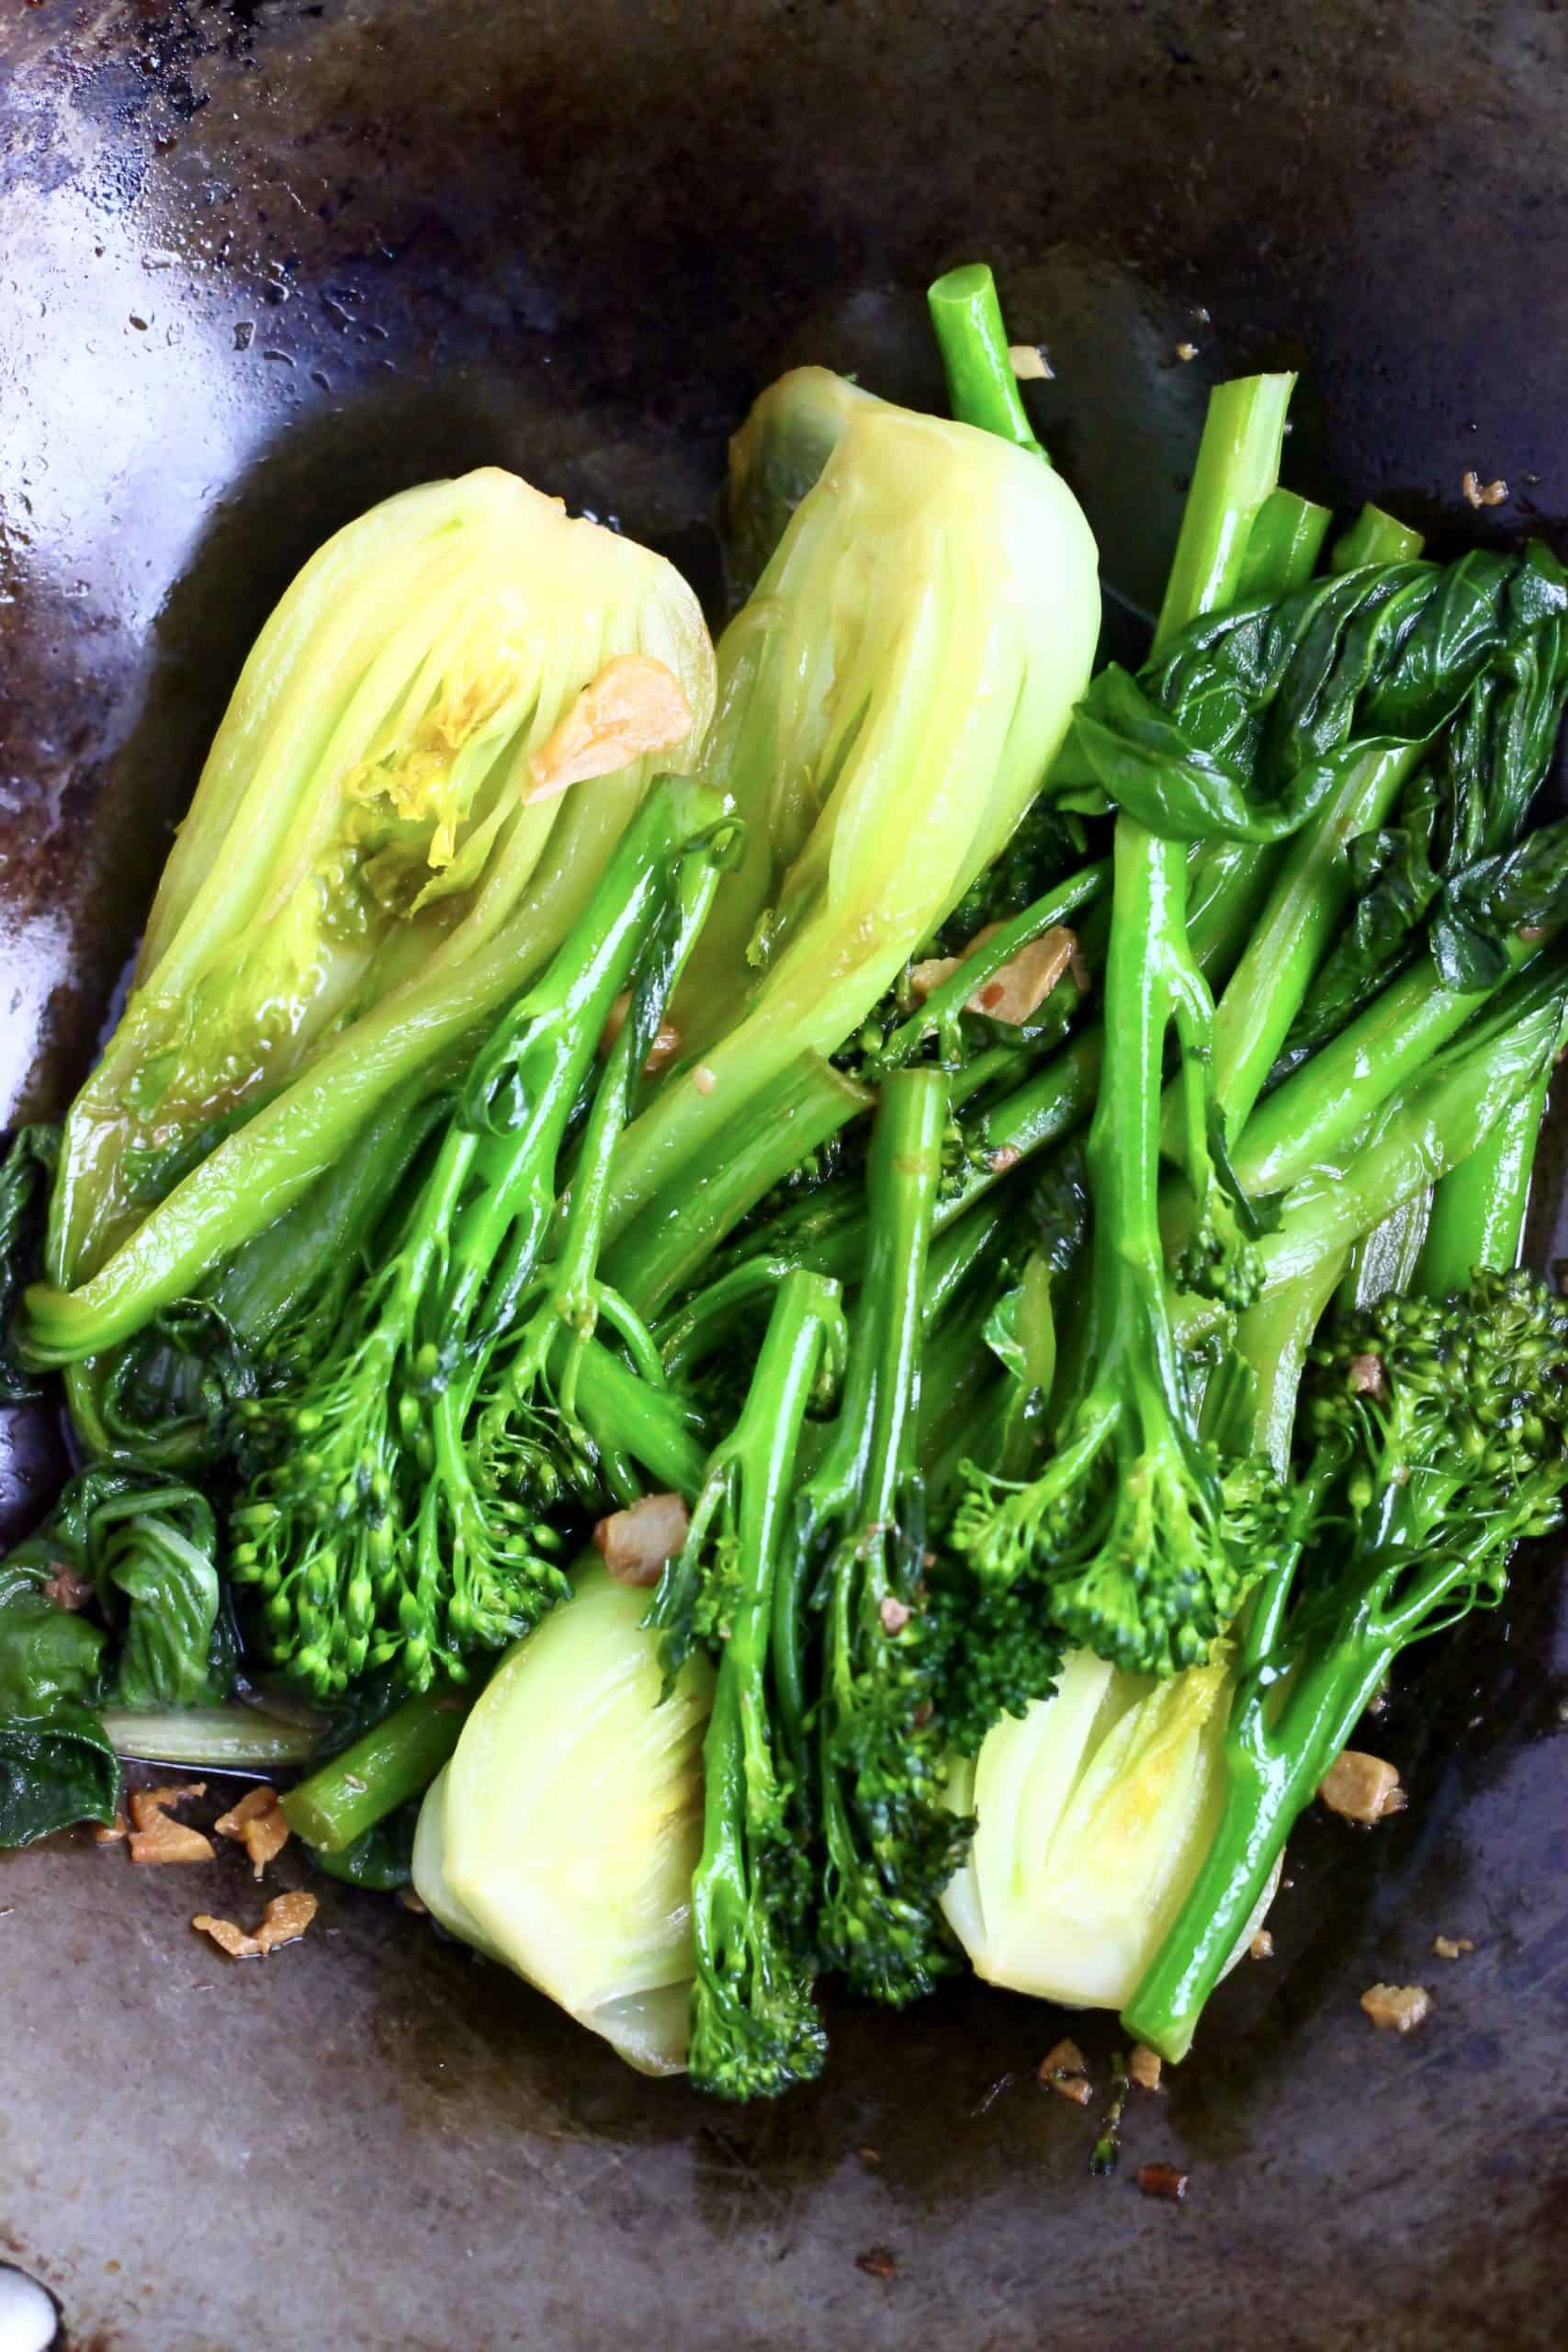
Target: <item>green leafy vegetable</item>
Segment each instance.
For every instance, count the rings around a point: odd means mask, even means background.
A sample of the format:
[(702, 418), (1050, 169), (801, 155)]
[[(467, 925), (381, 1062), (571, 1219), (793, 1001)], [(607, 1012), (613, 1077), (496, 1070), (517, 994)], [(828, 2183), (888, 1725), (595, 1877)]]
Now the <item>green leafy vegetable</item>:
[(40, 1241), (44, 1198), (58, 1159), (59, 1136), (57, 1128), (37, 1124), (21, 1127), (13, 1137), (0, 1168), (0, 1405), (28, 1400), (39, 1393), (38, 1378), (17, 1355), (12, 1335), (13, 1317), (25, 1286), (32, 1272), (37, 1246)]
[[(467, 1652), (504, 1646), (564, 1594), (560, 1534), (539, 1517), (532, 1452), (521, 1478), (516, 1424), (529, 1420), (553, 1336), (589, 1340), (599, 1314), (635, 1337), (635, 1321), (594, 1273), (603, 1210), (604, 1145), (616, 1135), (670, 987), (705, 910), (730, 831), (711, 792), (672, 780), (649, 798), (613, 855), (590, 905), (547, 973), (519, 1000), (482, 1048), (392, 1258), (357, 1298), (333, 1345), (299, 1390), (261, 1407), (288, 1434), (233, 1515), (235, 1580), (256, 1594), (270, 1655), (309, 1690), (329, 1695), (365, 1673), (392, 1668), (410, 1690), (468, 1675)], [(601, 1077), (590, 1083), (596, 1046), (616, 994), (633, 980), (634, 1005)], [(586, 1100), (586, 1126), (569, 1212), (556, 1219), (567, 1136)], [(495, 1352), (530, 1307), (518, 1355)]]
[[(529, 798), (530, 761), (609, 661), (634, 654), (661, 662), (685, 695), (694, 749), (713, 709), (712, 652), (693, 595), (671, 567), (618, 534), (568, 517), (559, 503), (492, 469), (400, 494), (345, 528), (305, 567), (254, 648), (164, 876), (123, 1020), (68, 1119), (51, 1214), (49, 1286), (34, 1292), (27, 1337), (36, 1360), (58, 1363), (104, 1351), (196, 1289), (223, 1258), (293, 1204), (335, 1161), (391, 1091), (483, 1031), (544, 966), (580, 914), (660, 760), (649, 752), (570, 793)], [(246, 1104), (253, 1110), (144, 1217), (131, 1192), (149, 1164), (126, 1153), (166, 1150)]]

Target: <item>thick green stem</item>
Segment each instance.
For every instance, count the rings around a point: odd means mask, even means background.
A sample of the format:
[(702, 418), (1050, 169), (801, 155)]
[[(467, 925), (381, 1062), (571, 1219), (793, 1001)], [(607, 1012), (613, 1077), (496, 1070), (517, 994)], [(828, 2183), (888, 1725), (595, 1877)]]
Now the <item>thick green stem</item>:
[(1097, 1290), (1109, 1272), (1118, 1295), (1129, 1276), (1151, 1297), (1164, 1292), (1164, 1265), (1157, 1219), (1160, 1084), (1166, 1041), (1176, 1004), (1170, 955), (1183, 943), (1187, 864), (1181, 845), (1163, 841), (1122, 814), (1115, 826), (1115, 913), (1104, 989), (1106, 1034), (1109, 1041), (1087, 1148), (1093, 1199)]
[[(1280, 1225), (1258, 1244), (1265, 1295), (1348, 1247), (1427, 1185), (1439, 1181), (1473, 1153), (1500, 1120), (1551, 1067), (1568, 989), (1568, 954), (1560, 947), (1512, 982), (1444, 1053), (1418, 1065), (1391, 1093), (1378, 1095), (1363, 1134), (1334, 1163), (1311, 1163), (1284, 1202)], [(1224, 1320), (1215, 1304), (1184, 1295), (1174, 1309), (1179, 1341), (1191, 1346)]]
[(1477, 1267), (1506, 1271), (1518, 1261), (1551, 1072), (1549, 1067), (1498, 1121), (1473, 1153), (1438, 1182), (1415, 1275), (1416, 1286), (1426, 1296), (1438, 1298), (1468, 1286)]
[(303, 1765), (321, 1745), (321, 1727), (270, 1715), (261, 1708), (237, 1702), (214, 1708), (182, 1708), (173, 1712), (114, 1708), (103, 1709), (100, 1720), (115, 1752), (124, 1758), (185, 1768), (263, 1772)]
[(1277, 487), (1286, 413), (1295, 378), (1290, 373), (1243, 378), (1216, 387), (1210, 395), (1204, 430), (1154, 641), (1153, 653), (1157, 660), (1181, 628), (1204, 613), (1221, 611), (1236, 602), (1245, 572), (1248, 539), (1264, 506)]
[(690, 2065), (694, 2084), (737, 2097), (769, 2095), (820, 2067), (822, 2042), (809, 2018), (809, 1985), (794, 1955), (781, 1947), (771, 1883), (793, 1826), (772, 1731), (768, 1682), (774, 1581), (794, 1493), (795, 1461), (807, 1409), (819, 1384), (825, 1358), (840, 1348), (842, 1321), (836, 1285), (796, 1271), (781, 1285), (740, 1418), (716, 1458), (733, 1502), (733, 1597), (704, 1748), (704, 1836), (692, 1886), (693, 1933), (697, 1964)]
[[(482, 1132), (479, 1167), (485, 1187), (444, 1230), (448, 1255), (428, 1335), (446, 1350), (460, 1346), (482, 1297), (491, 1328), (504, 1320), (526, 1283), (555, 1213), (562, 1144), (587, 1082), (615, 1001), (640, 966), (661, 1002), (677, 977), (712, 901), (719, 874), (715, 858), (689, 845), (722, 818), (723, 803), (706, 788), (671, 781), (650, 794), (609, 861), (586, 914), (544, 977), (479, 1057), (463, 1094), (462, 1123)], [(572, 1217), (596, 1258), (604, 1223), (606, 1172), (594, 1167), (610, 1130), (621, 1127), (629, 1103), (630, 1017), (598, 1082), (579, 1176), (599, 1183), (588, 1217)], [(500, 1298), (491, 1292), (498, 1259), (505, 1271)]]
[[(575, 1367), (575, 1408), (578, 1415), (598, 1446), (638, 1462), (660, 1488), (694, 1497), (702, 1485), (707, 1453), (699, 1419), (671, 1389), (652, 1386), (599, 1340), (591, 1341), (577, 1353)], [(557, 1354), (564, 1355), (569, 1343), (565, 1334), (557, 1344)]]
[(475, 1692), (429, 1691), (405, 1702), (283, 1797), (282, 1808), (290, 1828), (309, 1844), (329, 1853), (340, 1852), (371, 1826), (425, 1789), (455, 1751)]
[(985, 264), (964, 264), (934, 280), (928, 292), (930, 312), (943, 362), (951, 411), (955, 419), (998, 435), (1049, 463), (1046, 453), (1033, 435), (1021, 397), (991, 269)]
[(1339, 1288), (1340, 1305), (1348, 1309), (1370, 1305), (1386, 1295), (1406, 1293), (1415, 1282), (1433, 1206), (1434, 1188), (1426, 1184), (1376, 1224), (1354, 1244)]
[[(913, 1419), (918, 1408), (928, 1253), (942, 1172), (942, 1143), (948, 1114), (947, 1086), (941, 1069), (928, 1067), (894, 1073), (887, 1081), (874, 1134), (867, 1179), (869, 1239), (863, 1281), (854, 1308), (843, 1391), (832, 1443), (804, 1491), (801, 1527), (775, 1590), (773, 1651), (783, 1716), (798, 1756), (803, 1742), (807, 1707), (804, 1657), (806, 1587), (826, 1543), (860, 1544), (880, 1553), (883, 1536), (897, 1520)], [(845, 1581), (854, 1582), (854, 1565), (839, 1562), (833, 1629), (841, 1643), (850, 1640)]]
[(1352, 767), (1325, 807), (1289, 842), (1266, 907), (1215, 1010), (1213, 1076), (1216, 1096), (1233, 1134), (1242, 1131), (1354, 894), (1348, 848), (1358, 836), (1382, 824), (1418, 762), (1422, 748), (1393, 743), (1371, 751)]
[(1364, 504), (1354, 523), (1340, 536), (1330, 553), (1328, 570), (1340, 575), (1364, 566), (1415, 560), (1425, 547), (1423, 535), (1372, 503)]
[(723, 1132), (705, 1170), (694, 1179), (682, 1175), (657, 1197), (609, 1253), (604, 1277), (642, 1314), (651, 1314), (691, 1280), (738, 1222), (796, 1165), (871, 1104), (872, 1097), (842, 1073), (816, 1057), (802, 1057), (777, 1083), (749, 1102), (732, 1128)]
[(1174, 2064), (1187, 2055), (1202, 2009), (1230, 1962), (1241, 1934), (1263, 1898), (1292, 1828), (1384, 1679), (1394, 1649), (1386, 1644), (1345, 1642), (1306, 1682), (1292, 1685), (1284, 1721), (1271, 1736), (1263, 1729), (1261, 1707), (1243, 1705), (1226, 1742), (1227, 1788), (1224, 1809), (1213, 1844), (1156, 1958), (1121, 2015), (1125, 2031)]
[[(1447, 988), (1429, 956), (1385, 989), (1374, 1003), (1265, 1098), (1244, 1126), (1234, 1155), (1237, 1177), (1251, 1193), (1263, 1197), (1290, 1188), (1312, 1169), (1328, 1163), (1337, 1150), (1404, 1080), (1419, 1074), (1441, 1047), (1451, 1042), (1496, 991), (1462, 991)], [(1503, 944), (1509, 971), (1517, 974), (1543, 954), (1540, 943), (1513, 937)]]
[(1314, 574), (1332, 517), (1329, 509), (1277, 486), (1261, 506), (1249, 533), (1238, 586), (1237, 602), (1275, 601), (1306, 584)]

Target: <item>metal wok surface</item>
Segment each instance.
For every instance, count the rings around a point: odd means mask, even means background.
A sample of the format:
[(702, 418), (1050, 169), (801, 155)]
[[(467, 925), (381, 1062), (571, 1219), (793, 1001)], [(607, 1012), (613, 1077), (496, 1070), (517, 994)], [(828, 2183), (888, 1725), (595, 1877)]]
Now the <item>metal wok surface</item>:
[[(1080, 5), (628, 0), (317, 0), (99, 6), (35, 0), (0, 23), (0, 1117), (59, 1113), (85, 1072), (202, 750), (255, 627), (309, 548), (367, 502), (424, 476), (495, 459), (667, 548), (705, 581), (723, 435), (779, 361), (810, 355), (911, 398), (932, 391), (918, 291), (933, 269), (975, 250), (996, 260), (1015, 332), (1051, 349), (1040, 418), (1130, 594), (1152, 595), (1208, 380), (1247, 360), (1303, 366), (1292, 479), (1473, 537), (1567, 516), (1564, 16), (1548, 6), (1082, 0)], [(235, 2346), (801, 2352), (844, 2344), (1001, 2352), (1041, 2345), (1554, 2346), (1568, 2179), (1568, 1635), (1554, 1559), (1523, 1568), (1508, 1617), (1431, 1658), (1382, 1730), (1413, 1802), (1373, 1837), (1309, 1821), (1272, 1919), (1278, 1955), (1232, 1978), (1187, 2069), (1131, 2112), (1121, 2176), (1088, 2177), (1093, 2121), (1032, 2081), (1060, 2018), (971, 1986), (898, 2021), (840, 2008), (827, 2081), (776, 2108), (736, 2114), (635, 2077), (536, 1998), (386, 1902), (327, 1886), (312, 1938), (265, 1967), (229, 1968), (188, 1933), (194, 1909), (245, 1900), (236, 1871), (138, 1871), (90, 1845), (0, 1858), (0, 2250), (50, 2284), (78, 2352), (227, 2352)], [(0, 1427), (0, 1515), (13, 1534), (47, 1499), (60, 1456), (46, 1419)], [(1376, 1977), (1431, 1984), (1438, 2013), (1413, 2043), (1373, 2036), (1356, 1997)], [(1156, 2156), (1191, 2173), (1181, 2209), (1141, 2199), (1132, 2174)], [(1477, 519), (1459, 499), (1466, 468), (1510, 481), (1512, 503)], [(1544, 1171), (1536, 1253), (1549, 1253), (1561, 1164)], [(1434, 1932), (1476, 1939), (1466, 1962), (1430, 1958)], [(1114, 2031), (1081, 2030), (1102, 2083)], [(855, 2266), (874, 2247), (895, 2256), (891, 2280)]]

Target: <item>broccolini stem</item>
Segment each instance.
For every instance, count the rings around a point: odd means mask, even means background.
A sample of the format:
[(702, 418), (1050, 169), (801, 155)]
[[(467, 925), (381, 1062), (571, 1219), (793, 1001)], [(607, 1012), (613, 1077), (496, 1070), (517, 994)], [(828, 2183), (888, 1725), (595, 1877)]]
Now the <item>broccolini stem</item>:
[(1237, 592), (1237, 602), (1275, 601), (1306, 584), (1314, 572), (1332, 517), (1329, 509), (1277, 486), (1260, 507), (1249, 534)]
[(871, 1095), (817, 1056), (805, 1056), (778, 1080), (746, 1103), (732, 1125), (721, 1133), (701, 1174), (680, 1173), (658, 1194), (608, 1253), (605, 1277), (641, 1313), (649, 1316), (692, 1279), (733, 1227), (799, 1162), (871, 1104)]
[[(863, 1213), (818, 1220), (786, 1215), (769, 1227), (755, 1250), (731, 1264), (672, 1312), (655, 1332), (666, 1374), (672, 1383), (685, 1378), (721, 1344), (745, 1310), (771, 1298), (785, 1273), (797, 1267), (847, 1283), (859, 1278), (870, 1240), (870, 1219)], [(931, 1253), (928, 1270), (925, 1312), (929, 1329), (938, 1322), (970, 1275), (1004, 1241), (1013, 1205), (1005, 1191), (983, 1193), (969, 1211), (947, 1224), (944, 1244)]]
[(944, 367), (953, 417), (1006, 440), (1049, 463), (1047, 454), (1033, 435), (1021, 397), (991, 269), (985, 264), (973, 263), (956, 266), (935, 280), (927, 291), (930, 312)]
[(826, 1559), (823, 1686), (815, 1722), (818, 1801), (826, 1862), (818, 1926), (824, 1952), (856, 1989), (897, 2007), (928, 1990), (943, 1965), (935, 1925), (936, 1903), (964, 1833), (941, 1801), (942, 1772), (931, 1720), (931, 1679), (916, 1600), (925, 1538), (923, 1496), (913, 1453), (925, 1323), (926, 1264), (942, 1172), (948, 1091), (940, 1069), (896, 1072), (887, 1081), (873, 1142), (868, 1187), (872, 1211), (870, 1250), (855, 1308), (840, 1418), (828, 1457), (805, 1487), (793, 1548), (775, 1585), (773, 1650), (782, 1722), (800, 1745), (807, 1729), (803, 1658), (808, 1579)]
[(1015, 1228), (1017, 1201), (1006, 1192), (983, 1198), (966, 1215), (941, 1227), (941, 1238), (932, 1244), (927, 1260), (923, 1307), (925, 1326), (928, 1336), (942, 1324), (953, 1303), (980, 1265), (1001, 1251)]
[[(1368, 1305), (1389, 1293), (1404, 1294), (1415, 1283), (1433, 1207), (1436, 1188), (1427, 1183), (1397, 1206), (1355, 1242), (1339, 1284), (1339, 1304), (1347, 1309)], [(1503, 1124), (1513, 1114), (1505, 1113)]]
[[(1496, 990), (1463, 991), (1446, 987), (1430, 956), (1389, 985), (1369, 1008), (1288, 1077), (1257, 1107), (1242, 1130), (1234, 1156), (1237, 1180), (1256, 1197), (1289, 1189), (1313, 1167), (1324, 1165), (1399, 1085), (1420, 1072), (1495, 995)], [(1501, 944), (1510, 974), (1517, 974), (1542, 957), (1541, 944), (1512, 936)]]
[[(1568, 990), (1568, 956), (1561, 947), (1507, 985), (1446, 1051), (1417, 1069), (1370, 1109), (1377, 1113), (1365, 1134), (1339, 1164), (1332, 1160), (1310, 1166), (1282, 1204), (1280, 1226), (1258, 1243), (1265, 1295), (1348, 1246), (1426, 1186), (1463, 1163), (1517, 1100), (1549, 1070)], [(1176, 1303), (1178, 1342), (1188, 1347), (1213, 1329), (1220, 1318), (1213, 1302), (1188, 1296)]]
[(454, 1752), (477, 1692), (429, 1691), (403, 1702), (361, 1736), (285, 1794), (280, 1804), (290, 1828), (310, 1845), (330, 1854), (340, 1852), (371, 1826), (425, 1789)]
[[(637, 1462), (661, 1488), (693, 1498), (702, 1485), (707, 1454), (699, 1417), (668, 1387), (654, 1387), (601, 1342), (594, 1340), (580, 1350), (575, 1367), (577, 1412), (597, 1446)], [(563, 1352), (569, 1343), (563, 1334), (557, 1350)]]
[(1364, 503), (1354, 523), (1339, 537), (1330, 553), (1328, 570), (1339, 575), (1361, 567), (1413, 560), (1423, 551), (1424, 537), (1373, 503)]
[(1236, 602), (1253, 528), (1277, 485), (1286, 415), (1295, 375), (1280, 373), (1238, 379), (1211, 390), (1201, 441), (1154, 640), (1153, 654), (1157, 659), (1181, 629), (1201, 615), (1224, 610)]
[(1238, 1697), (1227, 1737), (1227, 1799), (1213, 1844), (1158, 1952), (1121, 2015), (1127, 2031), (1173, 2063), (1187, 2055), (1202, 2009), (1224, 1973), (1267, 1888), (1292, 1827), (1381, 1685), (1399, 1645), (1346, 1638), (1312, 1674), (1290, 1684), (1284, 1718), (1271, 1738), (1264, 1729), (1261, 1709)]
[(938, 1205), (937, 1230), (945, 1231), (1004, 1180), (1015, 1164), (1072, 1134), (1090, 1113), (1095, 1102), (1104, 1055), (1104, 1031), (1098, 1024), (1081, 1034), (1041, 1071), (986, 1114), (981, 1131), (982, 1156), (971, 1161)]
[(1439, 1298), (1468, 1286), (1477, 1266), (1506, 1271), (1517, 1264), (1551, 1073), (1550, 1064), (1511, 1109), (1505, 1113), (1473, 1152), (1438, 1183), (1415, 1277), (1415, 1285), (1426, 1297)]
[(842, 1325), (837, 1285), (796, 1271), (781, 1285), (745, 1405), (725, 1446), (735, 1553), (728, 1622), (704, 1749), (704, 1841), (691, 1890), (695, 1958), (690, 2069), (695, 2086), (734, 2098), (773, 2095), (820, 2070), (825, 2045), (812, 2006), (798, 1913), (798, 1862), (788, 1783), (770, 1729), (769, 1657), (773, 1590), (805, 1414)]
[[(1158, 1230), (1159, 1092), (1168, 1031), (1174, 1020), (1195, 1034), (1184, 1039), (1190, 1063), (1213, 1012), (1187, 932), (1188, 861), (1184, 845), (1160, 839), (1122, 812), (1116, 819), (1111, 931), (1105, 981), (1106, 1054), (1089, 1143), (1094, 1198), (1096, 1283), (1109, 1295), (1123, 1289), (1129, 1276), (1150, 1306), (1164, 1294), (1164, 1266)], [(1294, 378), (1282, 375), (1239, 379), (1213, 390), (1155, 640), (1155, 654), (1199, 615), (1234, 603), (1253, 523), (1276, 485), (1286, 412)], [(1157, 1353), (1170, 1355), (1157, 1375), (1174, 1400), (1181, 1389), (1164, 1316), (1152, 1315)], [(1114, 1316), (1102, 1326), (1109, 1337), (1118, 1321)]]
[[(488, 1301), (485, 1321), (492, 1329), (504, 1320), (528, 1278), (555, 1212), (560, 1152), (616, 996), (648, 949), (648, 935), (671, 887), (663, 866), (694, 828), (694, 810), (717, 797), (671, 782), (649, 796), (615, 850), (571, 941), (572, 954), (558, 956), (479, 1055), (464, 1091), (457, 1132), (479, 1136), (481, 1188), (447, 1227), (446, 1263), (426, 1333), (447, 1354), (460, 1350), (505, 1249), (503, 1295)], [(710, 903), (718, 876), (714, 860), (682, 855), (674, 892), (675, 955), (660, 954), (658, 978), (666, 989)], [(608, 1098), (599, 1126), (625, 1116), (629, 1036), (622, 1056), (600, 1080), (595, 1098)], [(623, 1035), (638, 1025), (628, 1016)]]
[(867, 1188), (871, 1207), (862, 1266), (863, 1279), (852, 1323), (843, 1386), (831, 1442), (804, 1487), (801, 1507), (774, 1588), (773, 1666), (779, 1692), (781, 1723), (798, 1778), (805, 1780), (807, 1706), (805, 1659), (807, 1585), (822, 1563), (823, 1553), (854, 1520), (857, 1530), (892, 1517), (895, 1504), (870, 1498), (886, 1485), (886, 1449), (902, 1438), (908, 1398), (898, 1408), (888, 1385), (919, 1383), (919, 1300), (931, 1219), (941, 1179), (942, 1136), (947, 1115), (947, 1090), (939, 1069), (896, 1072), (887, 1081), (874, 1134)]
[(1260, 920), (1215, 1009), (1213, 1087), (1232, 1134), (1240, 1133), (1256, 1104), (1271, 1068), (1355, 891), (1347, 852), (1353, 840), (1381, 826), (1421, 757), (1425, 745), (1398, 745), (1376, 749), (1356, 762), (1322, 808), (1285, 845), (1280, 867)]

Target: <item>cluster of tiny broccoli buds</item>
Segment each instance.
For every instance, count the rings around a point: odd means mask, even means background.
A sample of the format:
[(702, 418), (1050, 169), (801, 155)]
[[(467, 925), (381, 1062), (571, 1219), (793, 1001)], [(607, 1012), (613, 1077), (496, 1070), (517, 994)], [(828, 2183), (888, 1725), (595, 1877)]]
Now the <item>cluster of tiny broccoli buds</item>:
[(1224, 1230), (1223, 1225), (1211, 1217), (1201, 1218), (1171, 1269), (1175, 1288), (1216, 1301), (1237, 1313), (1256, 1303), (1263, 1283), (1263, 1262), (1259, 1252), (1252, 1243)]
[(1526, 1515), (1516, 1534), (1545, 1533), (1558, 1522), (1557, 1494), (1568, 1471), (1568, 1308), (1531, 1274), (1479, 1272), (1471, 1290), (1438, 1301), (1390, 1295), (1348, 1318), (1313, 1353), (1314, 1376), (1303, 1422), (1314, 1445), (1342, 1452), (1348, 1460), (1347, 1498), (1354, 1509), (1365, 1509), (1381, 1484), (1402, 1481), (1416, 1467), (1464, 1479), (1469, 1510), (1476, 1510), (1478, 1494), (1500, 1509), (1517, 1499)]

